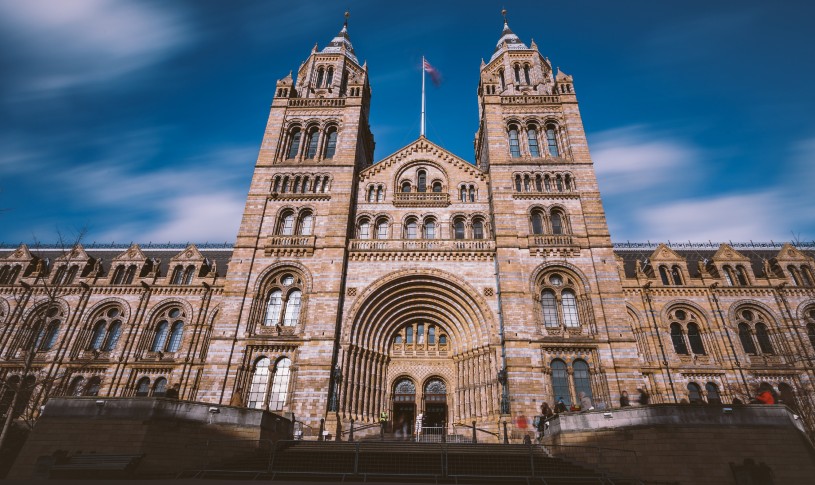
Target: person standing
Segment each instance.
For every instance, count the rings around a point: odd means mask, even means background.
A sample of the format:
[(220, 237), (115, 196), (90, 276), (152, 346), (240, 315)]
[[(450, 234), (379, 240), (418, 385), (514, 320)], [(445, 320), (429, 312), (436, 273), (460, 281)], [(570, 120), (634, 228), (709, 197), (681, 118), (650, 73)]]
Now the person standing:
[(385, 429), (389, 420), (389, 414), (386, 408), (381, 411), (379, 419), (380, 427), (380, 439), (384, 441)]
[(555, 414), (563, 413), (568, 411), (568, 409), (563, 399), (563, 397), (559, 397), (554, 410)]
[(416, 419), (415, 426), (415, 433), (416, 441), (420, 441), (420, 436), (422, 432), (423, 422), (423, 413), (419, 413)]
[(579, 403), (580, 401), (580, 407), (583, 412), (589, 411), (594, 409), (592, 404), (591, 399), (585, 392), (582, 391), (578, 393)]
[(620, 407), (629, 407), (630, 405), (629, 397), (627, 391), (623, 390), (620, 397)]
[(650, 401), (650, 397), (648, 393), (645, 389), (641, 388), (638, 389), (639, 395), (638, 401), (641, 406), (643, 406), (648, 405)]

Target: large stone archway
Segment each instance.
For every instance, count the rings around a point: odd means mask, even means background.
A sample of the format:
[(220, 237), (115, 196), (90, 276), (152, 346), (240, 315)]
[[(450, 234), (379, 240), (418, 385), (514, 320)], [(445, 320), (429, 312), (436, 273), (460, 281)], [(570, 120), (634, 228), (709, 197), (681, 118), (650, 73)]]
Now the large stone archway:
[[(347, 418), (375, 422), (383, 409), (387, 409), (392, 416), (395, 409), (395, 387), (401, 379), (410, 379), (416, 386), (415, 415), (432, 411), (435, 421), (446, 425), (476, 421), (491, 422), (499, 413), (500, 388), (497, 379), (500, 343), (492, 311), (473, 288), (453, 275), (438, 271), (425, 272), (414, 270), (393, 273), (372, 284), (356, 301), (344, 325), (343, 352), (341, 357), (343, 377), (340, 395), (340, 413)], [(434, 394), (428, 402), (424, 387), (432, 378), (443, 382), (444, 395)], [(400, 406), (399, 414), (404, 414), (404, 406)]]

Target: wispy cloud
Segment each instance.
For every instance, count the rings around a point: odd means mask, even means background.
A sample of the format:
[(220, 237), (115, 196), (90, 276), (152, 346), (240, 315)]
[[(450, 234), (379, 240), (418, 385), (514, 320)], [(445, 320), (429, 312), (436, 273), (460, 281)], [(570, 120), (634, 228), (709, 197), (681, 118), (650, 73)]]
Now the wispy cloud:
[(94, 86), (125, 76), (165, 58), (190, 40), (192, 32), (185, 18), (175, 9), (160, 4), (123, 0), (73, 0), (69, 2), (56, 2), (45, 0), (1, 0), (0, 5), (0, 39), (6, 47), (2, 56), (2, 64), (15, 67), (4, 71), (5, 96), (10, 97), (53, 95), (72, 88)]

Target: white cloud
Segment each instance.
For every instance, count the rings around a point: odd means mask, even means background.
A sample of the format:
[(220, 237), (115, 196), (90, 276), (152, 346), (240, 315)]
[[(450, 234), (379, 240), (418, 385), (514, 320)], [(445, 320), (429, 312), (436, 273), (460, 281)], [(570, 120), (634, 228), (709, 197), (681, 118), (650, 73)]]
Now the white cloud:
[(39, 95), (52, 94), (66, 89), (90, 84), (95, 85), (117, 79), (157, 62), (190, 40), (191, 32), (182, 16), (170, 9), (143, 2), (123, 0), (75, 0), (60, 2), (46, 0), (0, 1), (0, 38), (9, 49), (6, 54), (14, 59), (15, 71), (3, 74), (12, 77), (13, 94)]

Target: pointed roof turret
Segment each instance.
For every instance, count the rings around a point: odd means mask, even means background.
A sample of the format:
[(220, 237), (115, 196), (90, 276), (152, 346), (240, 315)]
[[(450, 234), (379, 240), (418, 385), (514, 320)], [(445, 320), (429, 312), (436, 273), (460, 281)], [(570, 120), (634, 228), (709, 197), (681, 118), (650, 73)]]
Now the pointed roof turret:
[(357, 64), (359, 64), (349, 37), (347, 27), (348, 22), (349, 12), (345, 12), (345, 21), (341, 30), (321, 52), (322, 53), (337, 53), (344, 54)]
[(490, 61), (491, 62), (503, 52), (507, 50), (524, 50), (529, 49), (509, 27), (506, 17), (506, 10), (501, 10), (504, 17), (504, 25), (503, 30)]

